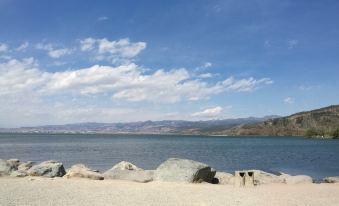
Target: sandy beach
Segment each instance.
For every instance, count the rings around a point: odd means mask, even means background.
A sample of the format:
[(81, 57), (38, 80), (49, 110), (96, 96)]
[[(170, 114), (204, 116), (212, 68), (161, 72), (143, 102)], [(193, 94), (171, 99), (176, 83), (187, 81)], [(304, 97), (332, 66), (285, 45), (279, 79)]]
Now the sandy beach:
[(250, 188), (238, 188), (229, 185), (193, 184), (154, 182), (144, 184), (126, 181), (114, 180), (110, 180), (98, 181), (83, 179), (45, 178), (32, 177), (20, 178), (13, 178), (5, 177), (0, 179), (0, 205), (6, 206), (17, 205), (59, 205), (140, 205), (220, 205), (270, 205), (295, 205), (334, 206), (339, 204), (339, 184), (319, 184), (287, 185), (281, 184), (263, 185)]

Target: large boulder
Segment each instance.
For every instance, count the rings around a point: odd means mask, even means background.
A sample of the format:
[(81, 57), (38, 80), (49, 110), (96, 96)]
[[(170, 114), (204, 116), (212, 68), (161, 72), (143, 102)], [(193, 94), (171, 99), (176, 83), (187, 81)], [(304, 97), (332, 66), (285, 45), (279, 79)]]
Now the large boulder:
[(284, 182), (284, 183), (289, 184), (293, 184), (291, 185), (298, 184), (308, 184), (313, 183), (313, 179), (309, 176), (304, 175), (300, 175), (292, 176), (287, 174), (283, 174), (279, 176)]
[(24, 177), (28, 176), (27, 172), (18, 170), (14, 171), (12, 171), (10, 175), (12, 177)]
[(18, 165), (18, 170), (21, 171), (28, 171), (34, 164), (34, 162), (30, 161), (26, 162), (24, 162)]
[(104, 176), (98, 172), (89, 168), (82, 164), (76, 164), (71, 167), (64, 176), (64, 178), (86, 178), (96, 180), (103, 180), (104, 178)]
[(214, 179), (216, 180), (215, 183), (225, 185), (234, 185), (234, 175), (230, 174), (231, 173), (221, 172), (216, 172)]
[(326, 183), (339, 183), (339, 176), (334, 176), (336, 177), (326, 177), (322, 180)]
[(284, 179), (277, 175), (270, 173), (265, 172), (260, 170), (249, 170), (255, 173), (253, 174), (254, 180), (254, 185), (272, 184), (279, 183), (284, 183)]
[(154, 172), (155, 171), (149, 170), (144, 170), (138, 167), (131, 163), (124, 161), (121, 162), (115, 165), (109, 170), (107, 171), (103, 174), (105, 179), (112, 179), (125, 180), (139, 182), (144, 183), (149, 182), (153, 180)]
[(0, 176), (6, 176), (10, 175), (12, 171), (16, 171), (18, 167), (18, 165), (20, 161), (16, 159), (4, 160), (0, 159)]
[(27, 171), (28, 175), (33, 176), (54, 177), (61, 177), (65, 175), (65, 173), (66, 173), (62, 163), (54, 160), (48, 160), (50, 161), (46, 161), (32, 167)]
[(156, 169), (155, 174), (155, 180), (159, 181), (178, 182), (192, 183), (197, 182), (212, 182), (216, 172), (215, 170), (206, 164), (191, 160), (174, 158), (170, 158), (164, 162)]

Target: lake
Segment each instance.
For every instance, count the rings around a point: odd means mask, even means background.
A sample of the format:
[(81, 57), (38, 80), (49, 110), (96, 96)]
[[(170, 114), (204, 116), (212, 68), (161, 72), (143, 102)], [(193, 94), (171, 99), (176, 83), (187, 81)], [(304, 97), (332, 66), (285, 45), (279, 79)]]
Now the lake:
[(129, 161), (144, 169), (154, 169), (162, 162), (171, 157), (186, 158), (206, 163), (218, 170), (230, 172), (245, 169), (259, 169), (271, 172), (279, 171), (295, 175), (300, 174), (309, 175), (318, 180), (326, 176), (339, 176), (339, 140), (333, 140), (308, 139), (293, 137), (222, 137), (166, 135), (111, 135), (89, 134), (0, 134), (0, 159), (17, 158), (24, 161), (30, 160), (37, 162), (53, 159), (62, 161), (67, 168), (76, 163), (83, 163), (94, 169), (102, 171), (109, 169), (115, 164), (123, 160)]

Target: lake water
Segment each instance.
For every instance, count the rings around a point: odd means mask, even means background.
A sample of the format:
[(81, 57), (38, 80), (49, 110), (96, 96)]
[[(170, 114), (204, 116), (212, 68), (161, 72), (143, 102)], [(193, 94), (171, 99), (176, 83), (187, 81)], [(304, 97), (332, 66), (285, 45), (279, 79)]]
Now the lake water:
[(326, 176), (339, 176), (339, 140), (324, 140), (289, 137), (216, 137), (192, 136), (138, 135), (54, 135), (30, 134), (0, 134), (0, 159), (17, 158), (24, 161), (30, 160), (37, 162), (53, 159), (62, 161), (67, 168), (76, 163), (84, 163), (95, 169), (103, 171), (109, 169), (115, 164), (123, 160), (129, 161), (145, 169), (154, 169), (162, 162), (171, 157), (186, 158), (206, 163), (218, 170), (231, 172), (244, 169), (259, 169), (271, 172), (280, 171), (295, 175), (300, 174), (309, 175), (316, 179), (320, 179)]

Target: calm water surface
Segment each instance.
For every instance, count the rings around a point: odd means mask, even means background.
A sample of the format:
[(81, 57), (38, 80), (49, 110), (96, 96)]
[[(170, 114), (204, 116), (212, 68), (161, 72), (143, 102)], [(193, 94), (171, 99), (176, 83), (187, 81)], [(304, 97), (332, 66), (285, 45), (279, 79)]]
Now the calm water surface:
[(267, 171), (280, 171), (292, 174), (306, 174), (318, 179), (328, 176), (339, 176), (339, 140), (321, 140), (286, 137), (221, 137), (145, 135), (68, 135), (16, 134), (0, 134), (0, 159), (18, 158), (24, 161), (30, 160), (36, 162), (53, 159), (62, 161), (66, 168), (77, 163), (85, 163), (94, 169), (107, 170), (120, 161), (124, 160), (129, 161), (145, 169), (154, 169), (162, 162), (171, 157), (192, 159), (206, 163), (219, 170), (231, 172), (242, 169), (261, 169)]

